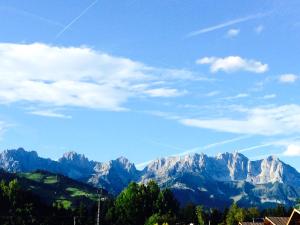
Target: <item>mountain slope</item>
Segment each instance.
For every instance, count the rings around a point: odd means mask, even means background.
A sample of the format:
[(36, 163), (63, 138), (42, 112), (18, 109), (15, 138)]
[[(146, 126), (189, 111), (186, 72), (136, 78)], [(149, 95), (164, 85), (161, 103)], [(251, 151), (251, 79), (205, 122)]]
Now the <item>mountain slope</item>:
[(253, 161), (249, 160), (246, 156), (238, 153), (226, 153), (220, 154), (215, 157), (211, 157), (204, 154), (195, 154), (178, 157), (168, 157), (155, 160), (148, 164), (142, 171), (138, 170), (129, 160), (123, 157), (103, 163), (89, 160), (83, 155), (72, 152), (65, 153), (58, 161), (40, 158), (36, 152), (27, 152), (24, 149), (8, 150), (0, 154), (0, 167), (8, 171), (28, 172), (37, 169), (43, 169), (62, 174), (71, 178), (91, 184), (95, 186), (104, 188), (113, 194), (118, 194), (132, 181), (147, 183), (150, 180), (156, 180), (160, 186), (171, 188), (182, 204), (192, 201), (191, 202), (219, 207), (228, 205), (235, 201), (245, 206), (249, 205), (266, 206), (282, 203), (290, 205), (300, 196), (300, 173), (292, 167), (284, 163), (276, 157), (271, 156), (265, 159)]
[(49, 205), (56, 203), (62, 204), (64, 207), (68, 208), (73, 206), (81, 202), (85, 203), (86, 205), (90, 205), (96, 202), (97, 198), (97, 189), (91, 186), (84, 183), (79, 182), (69, 178), (62, 175), (52, 173), (45, 171), (39, 170), (34, 172), (18, 173), (11, 173), (0, 170), (0, 180), (10, 181), (16, 178), (23, 190), (30, 191), (40, 198), (43, 202)]

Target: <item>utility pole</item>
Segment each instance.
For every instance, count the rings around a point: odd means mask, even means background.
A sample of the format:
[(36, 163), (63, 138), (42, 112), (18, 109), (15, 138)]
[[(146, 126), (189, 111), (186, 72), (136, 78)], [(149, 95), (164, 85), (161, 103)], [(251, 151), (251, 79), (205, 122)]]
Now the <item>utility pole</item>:
[(100, 212), (101, 200), (102, 190), (101, 188), (99, 192), (98, 190), (99, 196), (98, 203), (97, 218), (97, 225), (100, 225)]
[(76, 217), (74, 215), (73, 220), (74, 225), (76, 225)]

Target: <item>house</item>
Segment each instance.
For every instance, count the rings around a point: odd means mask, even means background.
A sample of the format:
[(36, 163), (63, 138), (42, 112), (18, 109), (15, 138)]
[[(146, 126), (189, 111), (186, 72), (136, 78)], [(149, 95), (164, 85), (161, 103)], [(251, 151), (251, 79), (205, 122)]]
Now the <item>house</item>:
[(239, 225), (300, 225), (300, 210), (296, 209), (295, 208), (290, 216), (291, 217), (265, 217), (264, 221), (262, 222), (239, 222)]
[(288, 221), (287, 225), (300, 225), (300, 211), (298, 209), (294, 209)]
[(264, 225), (287, 225), (289, 218), (290, 217), (265, 217)]
[(264, 225), (264, 223), (262, 222), (239, 222), (239, 225)]

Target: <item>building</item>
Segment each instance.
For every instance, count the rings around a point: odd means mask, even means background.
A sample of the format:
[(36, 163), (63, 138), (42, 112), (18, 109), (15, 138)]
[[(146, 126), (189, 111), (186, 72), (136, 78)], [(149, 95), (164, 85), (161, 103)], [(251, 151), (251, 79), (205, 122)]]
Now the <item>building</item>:
[(265, 217), (263, 222), (240, 222), (239, 225), (300, 225), (300, 210), (296, 209), (295, 208), (290, 216), (291, 217)]
[(300, 211), (298, 209), (294, 209), (288, 221), (287, 225), (300, 225)]
[(240, 222), (239, 225), (264, 225), (264, 223), (262, 222)]
[(290, 217), (265, 217), (264, 225), (287, 225), (289, 218)]

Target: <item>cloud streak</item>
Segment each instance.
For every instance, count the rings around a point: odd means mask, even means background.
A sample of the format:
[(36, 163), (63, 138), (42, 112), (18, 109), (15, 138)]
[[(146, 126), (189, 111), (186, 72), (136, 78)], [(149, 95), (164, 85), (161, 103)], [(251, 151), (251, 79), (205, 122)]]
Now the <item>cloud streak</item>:
[(203, 34), (211, 32), (224, 28), (229, 27), (229, 26), (245, 22), (251, 20), (261, 18), (267, 15), (269, 13), (260, 13), (251, 15), (243, 17), (242, 17), (224, 22), (219, 24), (204, 28), (189, 33), (186, 37), (192, 37)]
[(214, 148), (215, 147), (221, 146), (227, 144), (237, 142), (241, 140), (250, 138), (252, 136), (250, 135), (243, 135), (238, 137), (237, 137), (221, 141), (210, 144), (200, 147), (196, 147), (185, 151), (174, 155), (172, 156), (182, 156), (188, 154), (197, 152), (201, 150), (205, 150)]
[(182, 119), (178, 121), (187, 126), (189, 126), (213, 130), (221, 132), (233, 133), (240, 134), (247, 134), (269, 136), (279, 135), (298, 134), (300, 131), (300, 105), (290, 104), (292, 105), (286, 105), (270, 107), (259, 107), (247, 109), (244, 109), (244, 118), (239, 119), (235, 119), (223, 117), (222, 118), (202, 119)]
[(75, 23), (90, 10), (98, 1), (99, 0), (95, 0), (76, 17), (67, 24), (63, 29), (58, 32), (55, 38), (56, 39), (57, 39), (65, 32)]
[(61, 28), (65, 26), (61, 23), (44, 17), (22, 9), (18, 9), (13, 7), (2, 6), (1, 5), (0, 10), (9, 11), (10, 11), (17, 14), (32, 18), (50, 24)]
[(273, 146), (275, 144), (271, 143), (265, 143), (267, 144), (262, 144), (249, 147), (241, 149), (238, 150), (238, 152), (242, 153), (258, 149), (265, 147)]
[(37, 110), (29, 112), (30, 114), (35, 115), (46, 117), (50, 117), (64, 119), (70, 119), (73, 117), (60, 113), (59, 113), (53, 110)]
[[(241, 136), (213, 143), (200, 147), (191, 148), (191, 149), (172, 155), (170, 156), (177, 157), (178, 157), (186, 155), (197, 152), (203, 150), (205, 150), (220, 146), (231, 143), (237, 142), (241, 140), (250, 138), (252, 136), (250, 135), (243, 135)], [(150, 160), (140, 163), (139, 162), (136, 166), (137, 168), (142, 169), (154, 160)], [(155, 142), (158, 144), (162, 146), (169, 147), (176, 149), (179, 149), (176, 147)]]

